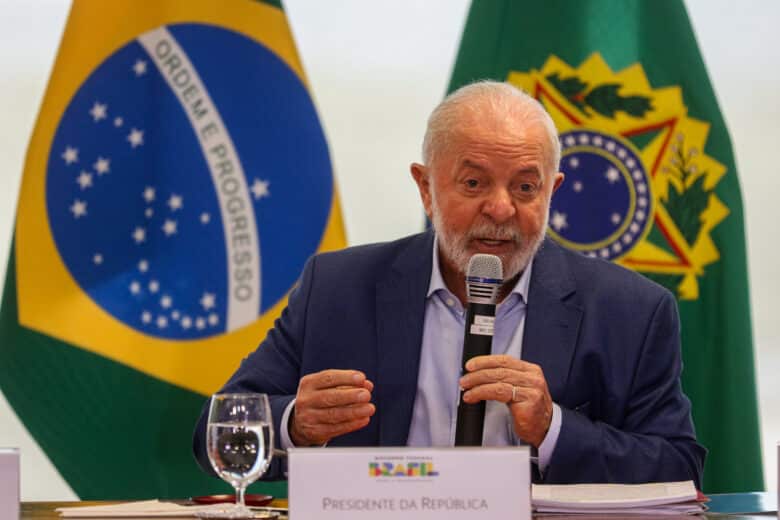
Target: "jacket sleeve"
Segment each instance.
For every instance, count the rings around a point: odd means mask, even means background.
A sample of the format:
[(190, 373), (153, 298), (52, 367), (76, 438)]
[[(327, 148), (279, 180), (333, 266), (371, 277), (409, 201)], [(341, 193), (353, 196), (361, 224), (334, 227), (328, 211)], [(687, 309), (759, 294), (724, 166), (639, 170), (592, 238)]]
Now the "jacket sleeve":
[[(238, 369), (219, 391), (236, 393), (255, 392), (268, 394), (272, 411), (274, 426), (274, 447), (280, 448), (280, 422), (285, 409), (297, 392), (306, 324), (308, 299), (311, 290), (316, 257), (312, 257), (305, 265), (299, 284), (291, 291), (287, 306), (259, 346), (242, 361)], [(216, 475), (208, 459), (206, 440), (206, 431), (210, 399), (204, 405), (193, 434), (193, 453), (199, 465), (208, 473)], [(268, 479), (284, 478), (283, 463), (286, 468), (286, 462), (275, 458), (263, 478)]]
[(610, 424), (589, 418), (586, 409), (573, 410), (562, 407), (562, 422), (560, 434), (549, 464), (542, 479), (546, 483), (565, 482), (569, 483), (610, 482), (635, 483), (692, 480), (700, 488), (706, 450), (697, 443), (691, 416), (691, 404), (682, 391), (680, 380), (682, 366), (680, 348), (680, 327), (675, 303), (671, 294), (665, 293), (657, 305), (648, 326), (634, 371), (621, 424)]

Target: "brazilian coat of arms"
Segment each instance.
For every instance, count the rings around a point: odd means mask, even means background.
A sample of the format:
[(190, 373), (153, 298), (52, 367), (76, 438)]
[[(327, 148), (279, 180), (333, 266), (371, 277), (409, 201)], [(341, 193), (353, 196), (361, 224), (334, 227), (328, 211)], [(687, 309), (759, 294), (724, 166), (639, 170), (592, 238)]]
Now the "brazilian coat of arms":
[(562, 154), (560, 169), (567, 179), (552, 199), (548, 234), (564, 246), (590, 256), (603, 258), (637, 271), (665, 286), (683, 300), (698, 299), (698, 279), (704, 275), (704, 268), (720, 258), (710, 233), (730, 212), (713, 191), (726, 172), (726, 167), (704, 152), (710, 124), (688, 116), (681, 89), (675, 86), (653, 89), (639, 63), (614, 73), (599, 53), (594, 53), (576, 69), (552, 55), (540, 70), (509, 73), (507, 81), (525, 90), (541, 102), (551, 115), (559, 132)]

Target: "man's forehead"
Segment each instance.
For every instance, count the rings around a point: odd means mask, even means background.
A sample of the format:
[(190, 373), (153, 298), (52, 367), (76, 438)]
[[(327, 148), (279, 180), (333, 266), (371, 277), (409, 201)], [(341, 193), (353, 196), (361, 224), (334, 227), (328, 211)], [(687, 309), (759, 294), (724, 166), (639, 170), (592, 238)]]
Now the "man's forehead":
[(469, 128), (465, 127), (452, 132), (448, 145), (449, 151), (459, 162), (470, 160), (477, 161), (481, 158), (488, 158), (494, 156), (513, 157), (530, 161), (536, 158), (543, 161), (546, 152), (547, 140), (544, 131), (531, 126), (523, 128), (512, 128), (498, 129), (487, 127)]
[[(515, 159), (514, 163), (511, 167), (511, 173), (516, 176), (528, 177), (527, 176), (542, 177), (542, 158), (535, 155), (532, 157), (526, 154), (525, 156), (519, 154)], [(479, 156), (471, 156), (467, 154), (460, 156), (456, 159), (455, 172), (460, 171), (471, 171), (489, 173), (493, 173), (493, 169), (494, 165), (488, 160)]]

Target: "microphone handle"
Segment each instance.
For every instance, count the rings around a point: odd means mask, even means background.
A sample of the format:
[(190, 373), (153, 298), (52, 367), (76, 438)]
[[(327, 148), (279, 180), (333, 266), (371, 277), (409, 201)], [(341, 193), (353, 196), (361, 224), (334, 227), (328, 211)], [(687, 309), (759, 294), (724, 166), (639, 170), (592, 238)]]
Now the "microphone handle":
[[(496, 304), (469, 303), (467, 307), (465, 333), (463, 348), (462, 367), (461, 375), (466, 373), (465, 364), (474, 357), (491, 354), (493, 334), (493, 326), (492, 319), (495, 315)], [(482, 442), (484, 421), (486, 406), (485, 400), (472, 404), (463, 402), (463, 392), (461, 390), (457, 417), (455, 446), (481, 446)]]

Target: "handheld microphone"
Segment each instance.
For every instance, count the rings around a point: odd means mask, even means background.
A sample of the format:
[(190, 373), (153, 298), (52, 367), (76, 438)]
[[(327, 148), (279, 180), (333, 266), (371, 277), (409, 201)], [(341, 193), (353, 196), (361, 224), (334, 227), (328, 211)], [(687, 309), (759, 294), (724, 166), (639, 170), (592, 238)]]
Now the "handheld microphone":
[[(490, 354), (494, 329), (495, 313), (499, 289), (503, 281), (503, 270), (501, 261), (496, 255), (476, 254), (470, 259), (466, 275), (467, 293), (467, 307), (462, 362), (462, 375), (466, 373), (465, 365), (473, 357)], [(484, 401), (475, 404), (463, 403), (463, 391), (461, 391), (458, 409), (455, 442), (455, 446), (481, 446), (486, 405)]]

